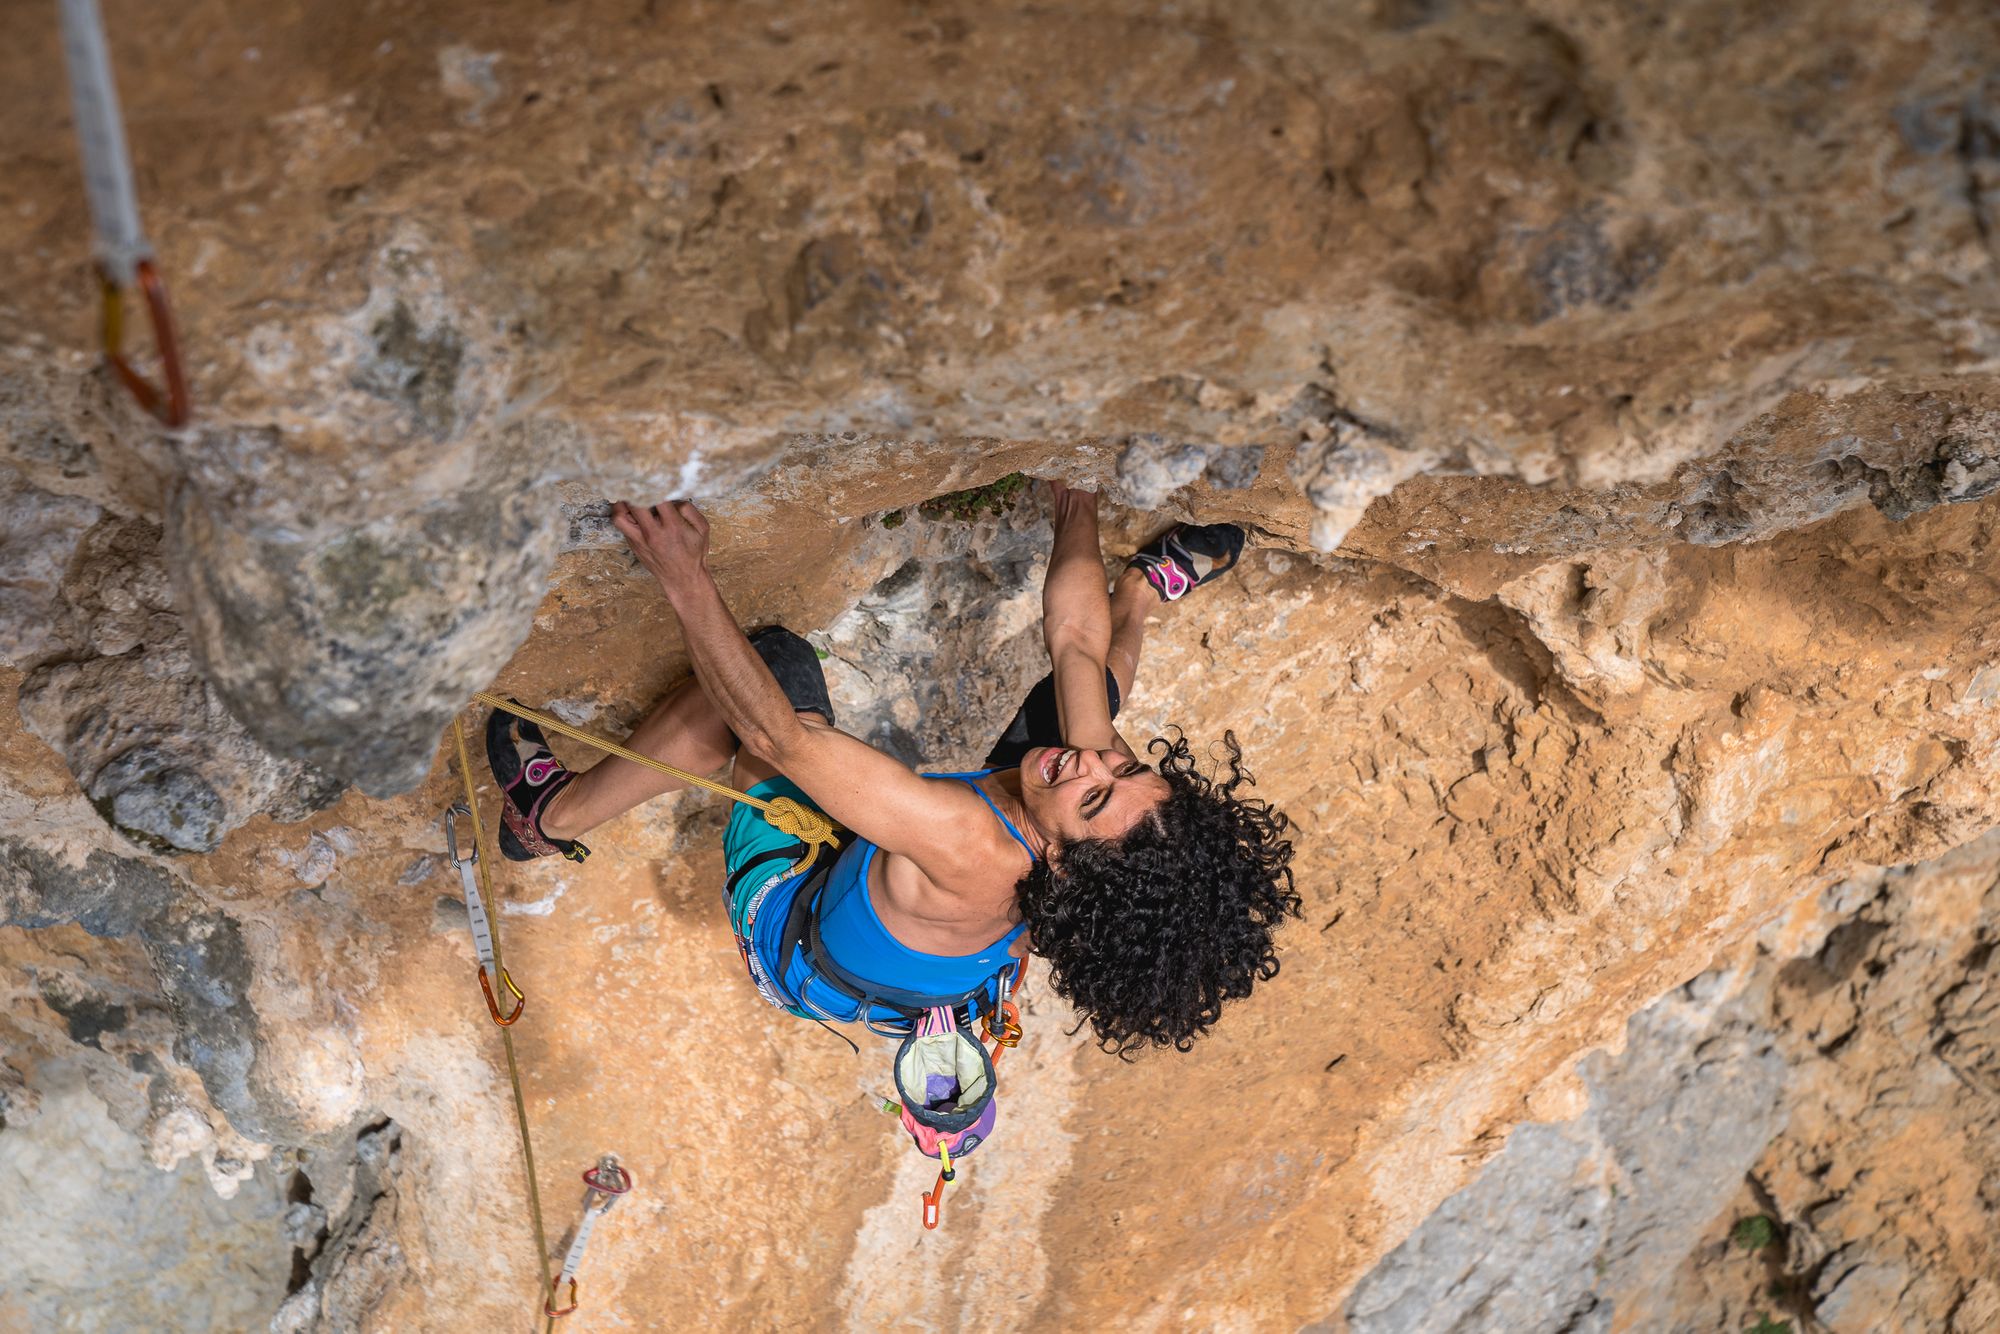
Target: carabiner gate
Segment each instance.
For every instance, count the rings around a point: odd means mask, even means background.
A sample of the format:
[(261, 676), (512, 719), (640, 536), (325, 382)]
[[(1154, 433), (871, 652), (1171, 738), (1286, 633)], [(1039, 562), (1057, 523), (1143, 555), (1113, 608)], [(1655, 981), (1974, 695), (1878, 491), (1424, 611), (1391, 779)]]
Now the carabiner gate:
[(100, 268), (102, 303), (101, 334), (105, 359), (121, 382), (145, 410), (172, 429), (185, 425), (191, 415), (189, 395), (165, 288), (150, 257), (138, 261), (134, 269), (139, 290), (143, 296), (161, 362), (164, 391), (142, 377), (124, 356), (124, 293), (108, 271)]
[(462, 800), (449, 806), (441, 821), (445, 831), (449, 858), (455, 867), (478, 862), (478, 850), (475, 844), (468, 856), (460, 858), (456, 833), (456, 819), (461, 816), (470, 819), (471, 811)]
[(525, 996), (513, 982), (509, 973), (504, 967), (499, 970), (502, 983), (514, 1001), (513, 1010), (505, 1016), (501, 1014), (495, 993), (490, 981), (488, 970), (482, 965), (477, 969), (481, 987), (493, 1022), (502, 1028), (512, 1026), (521, 1016), (525, 1007)]
[(629, 1192), (633, 1185), (630, 1173), (607, 1154), (596, 1166), (583, 1172), (582, 1179), (591, 1191), (609, 1197), (617, 1197)]

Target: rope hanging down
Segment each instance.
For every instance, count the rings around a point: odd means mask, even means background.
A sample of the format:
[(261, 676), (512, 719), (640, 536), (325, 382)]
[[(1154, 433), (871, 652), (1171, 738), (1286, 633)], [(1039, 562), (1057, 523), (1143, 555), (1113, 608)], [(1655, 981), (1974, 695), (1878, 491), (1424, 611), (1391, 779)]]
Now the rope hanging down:
[[(154, 264), (152, 248), (143, 231), (102, 20), (96, 0), (60, 0), (60, 18), (76, 128), (93, 226), (102, 300), (101, 336), (107, 363), (142, 406), (169, 427), (184, 426), (190, 415), (189, 396), (164, 285)], [(135, 285), (143, 296), (160, 357), (165, 388), (159, 389), (139, 374), (123, 355), (124, 293)]]
[[(521, 1079), (511, 1028), (525, 1009), (525, 997), (504, 967), (495, 920), (476, 791), (462, 721), (455, 716), (452, 729), (464, 796), (447, 810), (443, 818), (448, 854), (461, 879), (477, 959), (480, 983), (492, 1021), (501, 1029), (514, 1105), (544, 1299), (545, 1333), (557, 1319), (577, 1310), (577, 1271), (596, 1221), (631, 1187), (631, 1175), (609, 1154), (583, 1176), (587, 1188), (583, 1216), (559, 1272), (552, 1274)], [(790, 798), (761, 799), (661, 762), (484, 690), (474, 696), (481, 702), (604, 752), (760, 810), (769, 824), (805, 845), (804, 861), (810, 861), (819, 845), (839, 848), (838, 828), (824, 815)], [(460, 849), (456, 820), (466, 818), (471, 834), (470, 850)], [(512, 1012), (502, 1015), (494, 980), (513, 1000)], [(1008, 1025), (1017, 1040), (1019, 1027)]]

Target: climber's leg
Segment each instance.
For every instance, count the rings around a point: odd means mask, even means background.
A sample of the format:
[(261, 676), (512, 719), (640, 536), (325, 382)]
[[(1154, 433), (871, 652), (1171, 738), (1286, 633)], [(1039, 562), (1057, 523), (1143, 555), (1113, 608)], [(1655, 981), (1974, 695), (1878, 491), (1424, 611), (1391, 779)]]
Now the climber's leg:
[[(719, 770), (737, 752), (737, 740), (694, 677), (674, 688), (625, 740), (627, 748), (689, 772), (706, 775)], [(552, 839), (570, 840), (656, 796), (688, 785), (618, 756), (608, 756), (593, 767), (576, 775), (544, 808), (540, 821), (542, 832)]]
[[(693, 677), (670, 693), (627, 739), (627, 747), (681, 769), (703, 775), (713, 773), (735, 756), (732, 784), (742, 791), (777, 774), (769, 765), (739, 750), (738, 740)], [(576, 777), (550, 800), (541, 817), (542, 832), (551, 838), (570, 839), (658, 795), (688, 786), (684, 783), (613, 755)], [(804, 639), (781, 626), (758, 629), (748, 639), (800, 713), (830, 723), (834, 714), (816, 652)]]
[(1135, 682), (1148, 616), (1158, 602), (1143, 572), (1129, 566), (1114, 583), (1110, 600), (1113, 631), (1107, 665), (1116, 681), (1120, 698), (1128, 698)]

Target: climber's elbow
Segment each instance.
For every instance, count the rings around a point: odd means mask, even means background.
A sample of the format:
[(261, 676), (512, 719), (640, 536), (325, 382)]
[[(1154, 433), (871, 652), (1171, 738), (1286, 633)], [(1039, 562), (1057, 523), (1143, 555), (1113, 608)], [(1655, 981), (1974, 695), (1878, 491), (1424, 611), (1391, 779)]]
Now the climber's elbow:
[(794, 714), (767, 725), (760, 723), (738, 730), (738, 740), (741, 748), (757, 759), (782, 772), (797, 764), (804, 746), (811, 740), (808, 731)]

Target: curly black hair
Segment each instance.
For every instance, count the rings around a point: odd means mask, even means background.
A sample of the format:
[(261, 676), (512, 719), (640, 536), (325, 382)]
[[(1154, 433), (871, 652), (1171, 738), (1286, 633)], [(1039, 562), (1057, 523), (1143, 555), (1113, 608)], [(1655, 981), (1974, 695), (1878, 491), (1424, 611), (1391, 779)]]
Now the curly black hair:
[(1171, 794), (1122, 838), (1073, 841), (1061, 846), (1054, 866), (1042, 859), (1016, 886), (1035, 952), (1050, 960), (1052, 986), (1091, 1024), (1101, 1047), (1122, 1057), (1147, 1044), (1185, 1051), (1218, 1020), (1224, 1000), (1248, 996), (1253, 984), (1280, 971), (1272, 936), (1284, 918), (1301, 914), (1290, 865), (1293, 856), (1288, 817), (1263, 800), (1236, 795), (1238, 788), (1254, 784), (1233, 731), (1225, 734), (1229, 774), (1222, 782), (1201, 773), (1179, 728), (1148, 744)]

